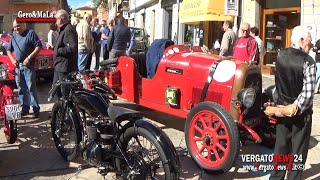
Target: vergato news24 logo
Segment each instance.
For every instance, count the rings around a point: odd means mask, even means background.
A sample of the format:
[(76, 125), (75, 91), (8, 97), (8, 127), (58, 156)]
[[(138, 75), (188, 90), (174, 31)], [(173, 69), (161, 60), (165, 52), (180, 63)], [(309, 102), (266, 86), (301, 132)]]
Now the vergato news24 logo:
[(27, 12), (19, 11), (18, 14), (17, 21), (30, 22), (54, 22), (54, 18), (55, 12), (43, 11), (37, 11)]
[(248, 171), (263, 171), (263, 172), (276, 170), (285, 171), (289, 170), (290, 171), (300, 171), (304, 170), (305, 167), (304, 167), (302, 155), (292, 154), (273, 154), (275, 155), (269, 154), (261, 154), (263, 155), (257, 154), (248, 154), (244, 155), (240, 155), (243, 163), (252, 163), (250, 164), (243, 165), (243, 168)]

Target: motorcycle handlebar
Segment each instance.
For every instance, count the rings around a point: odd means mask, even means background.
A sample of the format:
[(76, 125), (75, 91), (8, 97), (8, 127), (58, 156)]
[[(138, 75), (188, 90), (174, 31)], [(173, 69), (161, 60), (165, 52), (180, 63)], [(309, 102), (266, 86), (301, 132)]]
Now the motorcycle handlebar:
[(53, 97), (55, 94), (58, 88), (60, 88), (61, 85), (72, 85), (79, 84), (78, 82), (70, 81), (59, 81), (55, 83), (51, 89), (48, 94), (49, 96), (48, 101), (50, 102)]

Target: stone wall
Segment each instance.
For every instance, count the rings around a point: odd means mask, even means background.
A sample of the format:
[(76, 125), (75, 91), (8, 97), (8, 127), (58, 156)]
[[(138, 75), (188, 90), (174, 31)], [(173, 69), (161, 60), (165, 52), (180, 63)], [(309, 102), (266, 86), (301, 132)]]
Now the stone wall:
[(316, 26), (317, 34), (316, 32), (316, 36), (315, 40), (320, 39), (320, 0), (301, 0), (301, 25), (310, 24), (315, 24)]
[(262, 11), (260, 15), (260, 7), (259, 3), (255, 0), (254, 1), (250, 0), (244, 0), (242, 1), (246, 3), (243, 3), (242, 8), (242, 19), (241, 23), (246, 22), (250, 24), (252, 28), (253, 26), (260, 28), (260, 18), (262, 14)]

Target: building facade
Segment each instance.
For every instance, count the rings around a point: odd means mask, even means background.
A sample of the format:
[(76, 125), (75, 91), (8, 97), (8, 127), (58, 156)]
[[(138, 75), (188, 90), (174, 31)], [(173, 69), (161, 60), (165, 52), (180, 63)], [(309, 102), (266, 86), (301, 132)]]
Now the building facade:
[(85, 7), (81, 7), (72, 11), (71, 13), (71, 17), (75, 17), (79, 19), (81, 21), (79, 22), (84, 22), (84, 18), (83, 20), (84, 15), (88, 13), (92, 15), (93, 17), (97, 17), (97, 10), (96, 8), (92, 8), (87, 6), (83, 6)]
[[(1, 0), (0, 13), (0, 33), (6, 33), (10, 32), (12, 28), (12, 24), (13, 20), (17, 17), (18, 12), (21, 11), (28, 13), (28, 12), (37, 11), (47, 11), (52, 12), (57, 10), (59, 4), (58, 0)], [(31, 23), (31, 22), (26, 24), (29, 29), (34, 29), (37, 33), (42, 39), (47, 40), (47, 34), (49, 30), (49, 23)]]
[(107, 8), (106, 8), (101, 5), (99, 5), (99, 7), (97, 9), (97, 18), (99, 19), (99, 23), (100, 23), (104, 20), (107, 21), (108, 19), (108, 13)]

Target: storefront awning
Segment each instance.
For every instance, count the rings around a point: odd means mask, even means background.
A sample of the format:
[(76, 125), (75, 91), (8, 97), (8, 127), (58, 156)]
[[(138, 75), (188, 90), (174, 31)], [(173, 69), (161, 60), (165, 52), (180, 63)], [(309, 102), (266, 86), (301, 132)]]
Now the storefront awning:
[(233, 21), (233, 17), (231, 16), (225, 16), (224, 13), (224, 1), (226, 0), (182, 0), (184, 1), (180, 4), (179, 17), (179, 21), (182, 23), (189, 24), (193, 24), (200, 21), (222, 21), (229, 20)]

